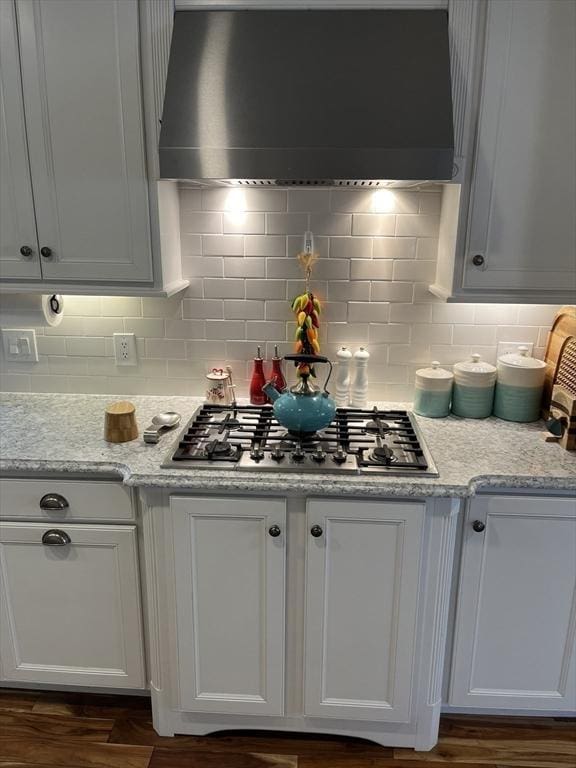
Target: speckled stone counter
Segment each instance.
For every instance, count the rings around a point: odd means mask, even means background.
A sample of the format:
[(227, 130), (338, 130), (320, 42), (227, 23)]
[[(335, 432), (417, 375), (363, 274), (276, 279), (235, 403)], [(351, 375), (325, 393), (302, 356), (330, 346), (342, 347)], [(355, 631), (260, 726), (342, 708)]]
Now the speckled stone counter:
[[(126, 444), (108, 444), (103, 439), (104, 409), (116, 397), (96, 395), (0, 394), (0, 471), (7, 475), (19, 472), (42, 473), (53, 472), (118, 475), (130, 486), (182, 488), (200, 491), (235, 491), (315, 495), (430, 497), (461, 497), (472, 495), (480, 488), (521, 488), (576, 491), (576, 454), (564, 451), (556, 444), (545, 443), (541, 438), (542, 424), (514, 424), (492, 418), (478, 421), (455, 418), (437, 419), (417, 418), (439, 472), (439, 478), (364, 476), (250, 472), (229, 470), (163, 469), (161, 465), (177, 435), (177, 430), (162, 437), (158, 445), (145, 445), (141, 438)], [(184, 425), (200, 402), (200, 398), (135, 396), (129, 398), (135, 405), (140, 432), (146, 427), (155, 413), (174, 409), (182, 414)], [(407, 404), (378, 404), (398, 408)]]

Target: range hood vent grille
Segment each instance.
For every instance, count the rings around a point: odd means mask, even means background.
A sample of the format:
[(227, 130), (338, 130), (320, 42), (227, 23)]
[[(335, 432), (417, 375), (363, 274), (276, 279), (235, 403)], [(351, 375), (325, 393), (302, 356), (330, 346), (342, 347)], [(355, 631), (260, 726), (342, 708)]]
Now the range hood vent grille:
[(384, 188), (389, 189), (402, 189), (427, 186), (434, 183), (430, 181), (398, 180), (320, 179), (208, 179), (204, 180), (191, 179), (185, 180), (186, 184), (201, 187), (249, 187), (253, 188), (272, 187), (312, 187), (370, 189)]

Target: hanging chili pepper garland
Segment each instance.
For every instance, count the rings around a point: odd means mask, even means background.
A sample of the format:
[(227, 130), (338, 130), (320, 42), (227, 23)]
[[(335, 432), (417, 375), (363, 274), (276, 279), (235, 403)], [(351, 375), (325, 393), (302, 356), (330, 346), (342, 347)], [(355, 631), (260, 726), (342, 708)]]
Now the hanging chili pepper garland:
[[(306, 292), (293, 299), (291, 307), (296, 319), (295, 352), (312, 355), (317, 355), (321, 351), (318, 339), (319, 323), (319, 316), (321, 312), (321, 303), (314, 295), (310, 289), (310, 281), (313, 267), (318, 258), (318, 254), (312, 251), (311, 237), (306, 239), (307, 250), (296, 255), (305, 273), (305, 282)], [(297, 365), (297, 376), (307, 375), (316, 376), (314, 366), (305, 363), (301, 363)]]

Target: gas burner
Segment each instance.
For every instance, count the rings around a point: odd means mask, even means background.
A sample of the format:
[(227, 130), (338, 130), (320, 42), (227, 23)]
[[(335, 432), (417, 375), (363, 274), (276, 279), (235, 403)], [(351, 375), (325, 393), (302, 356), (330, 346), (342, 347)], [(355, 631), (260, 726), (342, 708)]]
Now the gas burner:
[(378, 464), (389, 465), (395, 462), (394, 451), (388, 445), (382, 445), (374, 448), (370, 453), (368, 457), (369, 461)]
[(290, 433), (276, 420), (271, 406), (234, 405), (230, 406), (207, 404), (199, 407), (182, 433), (163, 467), (196, 467), (248, 471), (316, 473), (436, 476), (437, 472), (420, 434), (414, 417), (409, 412), (400, 410), (339, 408), (331, 424), (317, 433)]
[(383, 434), (390, 431), (390, 426), (387, 422), (383, 422), (378, 419), (377, 421), (370, 421), (366, 424), (364, 428), (366, 432), (372, 434), (374, 433)]
[(204, 449), (204, 453), (208, 459), (209, 458), (223, 456), (228, 456), (233, 452), (233, 447), (228, 441), (212, 440), (211, 442), (207, 443)]

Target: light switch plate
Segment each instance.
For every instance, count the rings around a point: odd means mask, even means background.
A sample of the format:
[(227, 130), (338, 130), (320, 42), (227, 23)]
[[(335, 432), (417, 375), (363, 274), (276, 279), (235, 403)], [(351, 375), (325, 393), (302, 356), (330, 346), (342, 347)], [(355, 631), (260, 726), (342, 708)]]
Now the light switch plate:
[(528, 342), (518, 341), (516, 342), (499, 342), (497, 346), (497, 358), (498, 358), (505, 354), (513, 353), (517, 352), (519, 347), (523, 346), (528, 348), (528, 355), (532, 357), (533, 353), (534, 346), (533, 342)]
[(3, 329), (2, 334), (5, 361), (38, 363), (38, 356), (35, 329)]

